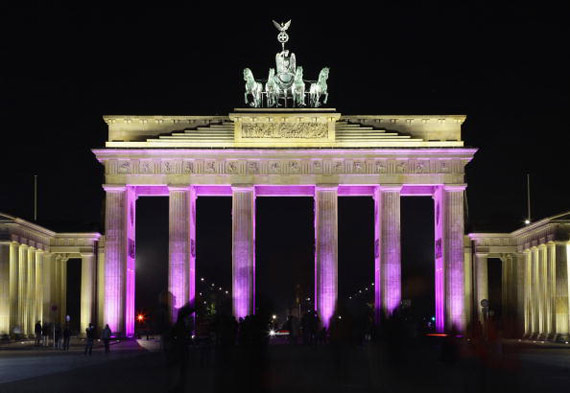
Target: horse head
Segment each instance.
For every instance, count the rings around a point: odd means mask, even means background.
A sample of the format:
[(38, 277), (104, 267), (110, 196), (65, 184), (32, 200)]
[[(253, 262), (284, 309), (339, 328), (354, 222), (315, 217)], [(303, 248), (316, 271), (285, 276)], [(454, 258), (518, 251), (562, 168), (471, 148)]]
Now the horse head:
[(248, 68), (245, 68), (243, 71), (243, 77), (246, 82), (248, 82), (254, 79), (252, 71)]
[(329, 67), (325, 67), (320, 71), (319, 76), (319, 81), (321, 80), (325, 81), (328, 79), (329, 75)]

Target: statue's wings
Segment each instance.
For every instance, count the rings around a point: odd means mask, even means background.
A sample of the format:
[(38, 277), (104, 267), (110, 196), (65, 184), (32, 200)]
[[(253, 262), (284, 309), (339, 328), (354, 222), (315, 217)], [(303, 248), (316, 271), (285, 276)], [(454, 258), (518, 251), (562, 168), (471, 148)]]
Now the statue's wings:
[(289, 27), (291, 23), (291, 20), (288, 21), (288, 22), (281, 24), (277, 22), (274, 20), (272, 20), (272, 21), (274, 25), (278, 30), (282, 32), (286, 31)]

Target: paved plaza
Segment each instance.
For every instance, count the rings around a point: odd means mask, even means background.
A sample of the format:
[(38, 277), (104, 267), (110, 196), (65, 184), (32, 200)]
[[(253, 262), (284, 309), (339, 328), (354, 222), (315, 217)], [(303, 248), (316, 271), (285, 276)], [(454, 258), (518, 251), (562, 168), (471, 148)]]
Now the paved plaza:
[[(452, 355), (440, 339), (431, 339), (422, 342), (377, 344), (368, 343), (362, 346), (342, 346), (322, 345), (314, 347), (300, 345), (274, 344), (255, 350), (233, 347), (226, 350), (207, 347), (190, 349), (187, 364), (170, 360), (159, 350), (157, 342), (129, 341), (113, 344), (111, 354), (105, 355), (101, 346), (96, 346), (92, 357), (84, 356), (81, 342), (76, 341), (69, 352), (34, 348), (31, 342), (2, 345), (0, 352), (0, 392), (158, 392), (177, 391), (198, 392), (239, 391), (284, 392), (414, 392), (418, 391), (457, 392), (558, 392), (568, 385), (568, 372), (570, 368), (570, 348), (560, 345), (510, 341), (504, 343), (502, 355), (494, 352), (488, 352), (463, 340), (456, 348), (456, 356)], [(181, 374), (184, 379), (183, 388), (174, 391)]]

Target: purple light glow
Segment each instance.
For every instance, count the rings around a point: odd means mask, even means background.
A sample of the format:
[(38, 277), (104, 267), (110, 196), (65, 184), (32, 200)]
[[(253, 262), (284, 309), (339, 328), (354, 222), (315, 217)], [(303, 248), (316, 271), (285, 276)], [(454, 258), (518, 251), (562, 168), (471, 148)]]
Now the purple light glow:
[(253, 187), (232, 187), (233, 192), (232, 203), (232, 269), (233, 313), (236, 318), (244, 318), (248, 315), (254, 314), (255, 310), (255, 287), (255, 192)]
[(127, 337), (131, 337), (134, 335), (135, 325), (135, 262), (136, 258), (135, 237), (135, 230), (136, 226), (135, 222), (136, 214), (136, 193), (134, 187), (127, 187), (127, 204), (128, 208), (127, 213), (127, 230), (126, 277), (126, 293), (125, 316), (125, 333)]
[(324, 326), (328, 328), (331, 319), (335, 311), (338, 293), (337, 285), (338, 275), (338, 246), (337, 242), (338, 236), (337, 216), (338, 196), (338, 186), (328, 187), (317, 186), (315, 189), (315, 254), (315, 308)]
[(435, 260), (435, 314), (436, 320), (435, 322), (436, 332), (443, 333), (445, 329), (445, 319), (444, 315), (445, 305), (444, 270), (443, 261), (442, 239), (443, 235), (443, 227), (441, 213), (443, 211), (442, 200), (442, 191), (441, 187), (438, 187), (433, 194), (434, 204), (434, 242), (435, 248), (434, 252)]
[(400, 197), (401, 185), (395, 186), (380, 186), (377, 201), (379, 205), (380, 235), (380, 248), (379, 252), (380, 256), (381, 290), (384, 310), (390, 316), (400, 304), (401, 300), (401, 256), (400, 233)]
[(105, 320), (113, 332), (123, 332), (123, 313), (124, 309), (123, 298), (123, 279), (125, 276), (125, 263), (127, 248), (126, 233), (125, 229), (126, 221), (126, 187), (123, 186), (113, 187), (106, 186), (106, 212), (105, 217), (106, 221), (105, 226), (106, 230), (105, 237), (105, 302), (104, 306)]
[(375, 228), (374, 241), (374, 296), (375, 322), (379, 323), (381, 319), (382, 308), (381, 283), (381, 271), (380, 248), (380, 222), (379, 211), (380, 213), (379, 205), (380, 201), (379, 190), (375, 190), (374, 197), (374, 224)]
[(187, 301), (188, 297), (188, 279), (190, 275), (189, 268), (190, 246), (190, 199), (191, 199), (189, 187), (170, 187), (169, 192), (169, 290), (172, 295), (172, 321), (176, 322), (178, 314), (178, 309), (182, 307)]
[(190, 209), (189, 235), (190, 239), (189, 256), (189, 264), (188, 287), (188, 301), (191, 307), (195, 307), (196, 277), (196, 193), (193, 187), (190, 190), (190, 201), (189, 199), (190, 206), (189, 211)]
[(447, 298), (447, 306), (448, 329), (455, 329), (460, 332), (464, 331), (465, 327), (464, 302), (464, 261), (463, 244), (464, 234), (463, 211), (463, 194), (466, 186), (444, 186), (443, 193), (444, 250), (445, 278), (445, 283)]

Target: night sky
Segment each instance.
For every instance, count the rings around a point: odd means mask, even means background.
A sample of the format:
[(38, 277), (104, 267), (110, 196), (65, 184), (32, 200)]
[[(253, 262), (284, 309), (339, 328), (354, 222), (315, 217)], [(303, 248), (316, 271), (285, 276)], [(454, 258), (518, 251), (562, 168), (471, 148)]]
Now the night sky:
[[(329, 80), (330, 104), (343, 114), (467, 114), (462, 134), (467, 146), (480, 148), (467, 170), (468, 231), (511, 231), (521, 226), (526, 214), (526, 172), (531, 174), (532, 217), (537, 219), (568, 210), (567, 180), (568, 100), (567, 22), (562, 11), (517, 3), (503, 6), (480, 1), (477, 6), (457, 5), (449, 8), (434, 2), (413, 2), (407, 7), (376, 3), (374, 10), (347, 4), (314, 8), (292, 2), (279, 11), (252, 4), (233, 9), (214, 1), (211, 6), (182, 7), (166, 1), (151, 9), (134, 3), (128, 8), (72, 8), (53, 1), (20, 8), (0, 5), (0, 87), (1, 145), (0, 211), (27, 219), (33, 218), (33, 174), (39, 175), (39, 223), (56, 231), (102, 230), (103, 173), (89, 149), (103, 147), (107, 136), (102, 114), (138, 114), (223, 115), (242, 104), (242, 69), (249, 66), (258, 78), (264, 77), (280, 47), (271, 20), (285, 21), (292, 18), (288, 48), (294, 52), (308, 79), (314, 79), (323, 65), (332, 68)], [(261, 198), (257, 204), (257, 226), (258, 294), (281, 310), (291, 302), (297, 283), (309, 296), (312, 290), (313, 258), (312, 200), (308, 198)], [(137, 215), (137, 308), (153, 307), (157, 293), (167, 285), (168, 203), (166, 198), (139, 199)], [(339, 259), (341, 299), (372, 283), (373, 200), (365, 198), (341, 198), (339, 205)], [(402, 226), (404, 297), (426, 300), (433, 292), (432, 202), (429, 198), (402, 199)], [(231, 273), (231, 199), (219, 197), (198, 199), (198, 275), (229, 289)]]

